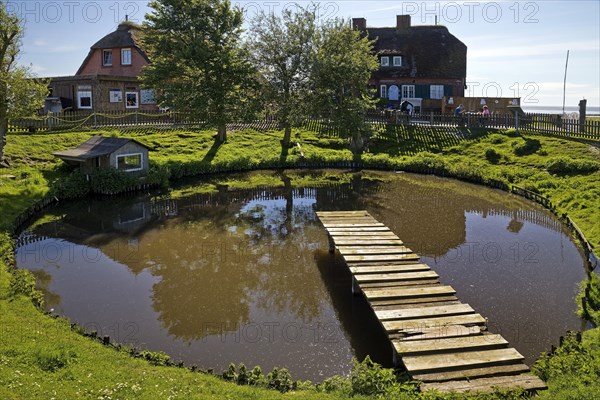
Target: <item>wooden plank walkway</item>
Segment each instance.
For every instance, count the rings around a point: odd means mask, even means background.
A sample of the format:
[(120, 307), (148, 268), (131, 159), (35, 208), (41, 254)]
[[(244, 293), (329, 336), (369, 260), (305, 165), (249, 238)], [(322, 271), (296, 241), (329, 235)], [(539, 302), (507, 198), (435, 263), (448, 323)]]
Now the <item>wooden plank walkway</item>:
[(373, 218), (367, 211), (337, 211), (333, 212), (316, 212), (327, 232), (329, 239), (329, 250), (333, 253), (337, 249), (346, 262), (353, 277), (352, 291), (356, 294), (363, 293), (392, 344), (395, 364), (401, 362), (412, 378), (423, 382), (420, 387), (422, 391), (431, 390), (465, 392), (490, 392), (494, 387), (505, 388), (522, 388), (530, 391), (543, 390), (547, 388), (543, 381), (529, 373), (529, 369), (523, 362), (523, 356), (516, 350), (500, 335), (489, 333), (486, 328), (487, 320), (470, 306), (459, 301), (453, 288), (440, 283), (438, 274), (431, 270), (429, 266), (419, 262), (420, 257), (410, 249), (387, 227)]

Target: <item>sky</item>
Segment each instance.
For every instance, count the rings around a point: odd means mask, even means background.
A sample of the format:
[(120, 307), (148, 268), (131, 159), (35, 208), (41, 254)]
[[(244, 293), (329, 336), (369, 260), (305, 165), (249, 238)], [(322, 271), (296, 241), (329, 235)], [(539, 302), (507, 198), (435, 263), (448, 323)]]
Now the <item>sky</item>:
[[(382, 1), (314, 1), (321, 19), (363, 17), (367, 19), (367, 27), (395, 26), (397, 14), (411, 14), (412, 25), (432, 25), (436, 23), (446, 26), (451, 33), (467, 45), (467, 85), (466, 96), (481, 97), (521, 97), (522, 106), (562, 106), (566, 57), (569, 50), (566, 91), (566, 106), (577, 106), (581, 99), (588, 99), (588, 107), (600, 107), (600, 0), (568, 1)], [(146, 13), (150, 11), (147, 1), (121, 1), (111, 0), (89, 1), (34, 1), (4, 0), (25, 22), (25, 32), (20, 63), (31, 67), (39, 77), (74, 75), (86, 56), (91, 45), (116, 28), (126, 15), (134, 22), (142, 22)], [(243, 8), (246, 19), (251, 19), (259, 9), (278, 12), (286, 8), (293, 8), (295, 3), (306, 6), (309, 2), (231, 0), (232, 4)]]

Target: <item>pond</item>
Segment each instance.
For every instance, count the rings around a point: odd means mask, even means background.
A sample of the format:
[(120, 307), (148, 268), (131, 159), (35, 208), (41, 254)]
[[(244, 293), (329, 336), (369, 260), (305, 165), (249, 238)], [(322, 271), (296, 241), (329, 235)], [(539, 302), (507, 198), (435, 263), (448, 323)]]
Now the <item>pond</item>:
[[(290, 176), (280, 172), (258, 172), (282, 183), (277, 187), (233, 191), (221, 186), (219, 192), (199, 193), (193, 189), (203, 181), (182, 187), (177, 198), (148, 194), (131, 197), (89, 199), (62, 204), (47, 211), (20, 236), (16, 253), (18, 267), (32, 270), (45, 296), (46, 308), (115, 341), (169, 354), (173, 360), (219, 372), (231, 362), (261, 366), (265, 372), (275, 367), (288, 367), (294, 379), (308, 379), (317, 382), (335, 374), (348, 374), (353, 356), (362, 359), (368, 353), (378, 362), (391, 367), (391, 347), (363, 297), (351, 295), (351, 278), (340, 256), (329, 256), (326, 235), (314, 211), (365, 209), (391, 229), (441, 276), (441, 281), (454, 287), (459, 298), (489, 319), (489, 330), (502, 334), (531, 363), (569, 330), (582, 330), (582, 323), (575, 313), (578, 285), (585, 277), (582, 255), (554, 215), (527, 201), (500, 191), (432, 176), (375, 172), (354, 173), (345, 183), (325, 181), (323, 171), (290, 172), (298, 182), (320, 181), (313, 187), (293, 187)], [(252, 174), (230, 176), (242, 181)]]

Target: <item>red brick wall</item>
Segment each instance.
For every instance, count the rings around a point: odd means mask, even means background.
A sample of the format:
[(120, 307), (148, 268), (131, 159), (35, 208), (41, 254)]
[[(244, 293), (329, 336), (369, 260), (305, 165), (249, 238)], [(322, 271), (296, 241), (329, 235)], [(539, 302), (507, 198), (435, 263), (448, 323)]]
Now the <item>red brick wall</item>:
[(131, 65), (121, 65), (121, 48), (112, 49), (112, 66), (103, 66), (103, 49), (96, 49), (92, 50), (92, 54), (83, 67), (78, 75), (113, 75), (135, 77), (139, 76), (141, 73), (141, 68), (148, 64), (144, 57), (137, 48), (133, 47), (131, 49), (132, 56)]

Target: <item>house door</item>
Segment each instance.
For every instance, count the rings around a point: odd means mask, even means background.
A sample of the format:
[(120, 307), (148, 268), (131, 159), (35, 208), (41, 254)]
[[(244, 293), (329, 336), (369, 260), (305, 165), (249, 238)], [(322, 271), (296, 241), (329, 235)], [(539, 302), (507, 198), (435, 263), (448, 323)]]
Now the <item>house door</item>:
[(388, 90), (388, 99), (394, 101), (400, 100), (399, 99), (399, 90), (398, 86), (394, 85), (391, 85)]

